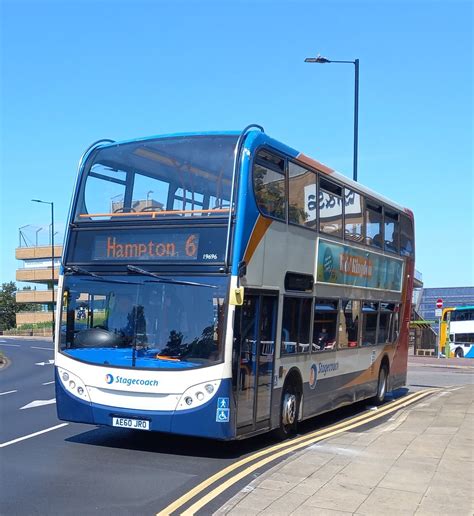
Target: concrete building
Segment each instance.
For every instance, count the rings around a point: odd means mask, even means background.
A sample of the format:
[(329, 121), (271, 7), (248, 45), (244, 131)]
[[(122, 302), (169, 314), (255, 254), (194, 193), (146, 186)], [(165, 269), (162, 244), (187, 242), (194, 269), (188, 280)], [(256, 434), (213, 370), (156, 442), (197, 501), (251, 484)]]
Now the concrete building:
[(474, 286), (467, 286), (465, 287), (446, 287), (424, 288), (420, 290), (417, 300), (416, 309), (422, 318), (429, 321), (436, 321), (435, 310), (437, 299), (443, 299), (443, 307), (470, 306), (468, 305), (474, 306)]
[[(54, 247), (54, 280), (52, 272), (52, 247), (50, 246), (39, 246), (21, 247), (17, 248), (15, 254), (17, 259), (21, 261), (23, 265), (16, 272), (16, 282), (26, 282), (34, 285), (31, 290), (18, 290), (16, 294), (16, 302), (34, 304), (37, 309), (33, 311), (18, 312), (16, 316), (16, 323), (18, 328), (25, 324), (48, 322), (52, 321), (53, 291), (54, 288), (54, 299), (56, 302), (56, 289), (58, 280), (61, 254), (62, 254), (62, 246), (58, 245)], [(35, 289), (37, 285), (40, 289)]]

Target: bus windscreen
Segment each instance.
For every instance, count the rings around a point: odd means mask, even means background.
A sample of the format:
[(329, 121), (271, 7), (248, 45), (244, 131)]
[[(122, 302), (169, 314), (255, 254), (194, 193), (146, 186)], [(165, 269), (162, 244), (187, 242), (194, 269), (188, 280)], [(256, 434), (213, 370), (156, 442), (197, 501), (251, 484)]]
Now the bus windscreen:
[(232, 135), (203, 135), (199, 136), (166, 137), (158, 139), (150, 139), (106, 146), (97, 149), (87, 161), (75, 212), (75, 222), (111, 220), (119, 222), (125, 219), (139, 220), (148, 218), (159, 219), (174, 217), (222, 217), (228, 215), (231, 195), (234, 152), (237, 137)]

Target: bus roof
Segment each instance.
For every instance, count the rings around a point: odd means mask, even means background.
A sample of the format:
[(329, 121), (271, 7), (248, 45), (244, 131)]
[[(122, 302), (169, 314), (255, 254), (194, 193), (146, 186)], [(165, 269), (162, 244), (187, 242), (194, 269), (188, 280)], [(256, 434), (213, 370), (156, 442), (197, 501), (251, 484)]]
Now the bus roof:
[[(264, 143), (283, 153), (288, 154), (297, 161), (313, 168), (332, 177), (338, 181), (351, 188), (380, 201), (400, 211), (404, 212), (413, 218), (413, 214), (411, 210), (380, 194), (325, 165), (318, 161), (279, 141), (272, 138), (265, 133), (257, 130), (251, 130), (248, 134), (248, 140), (256, 145)], [(156, 139), (205, 136), (239, 136), (242, 131), (203, 131), (201, 132), (191, 132), (173, 133), (143, 137), (109, 143), (104, 143), (99, 147), (112, 147), (118, 145)]]
[(457, 311), (470, 310), (474, 310), (474, 305), (466, 305), (466, 306), (448, 307), (444, 308), (445, 311)]

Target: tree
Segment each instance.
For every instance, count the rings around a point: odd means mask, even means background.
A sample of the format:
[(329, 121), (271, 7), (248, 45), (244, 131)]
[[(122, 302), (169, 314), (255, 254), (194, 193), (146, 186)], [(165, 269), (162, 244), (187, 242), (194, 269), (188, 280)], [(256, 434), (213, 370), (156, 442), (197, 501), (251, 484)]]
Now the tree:
[(34, 305), (30, 304), (20, 304), (16, 303), (15, 294), (17, 290), (16, 284), (12, 281), (7, 283), (2, 284), (0, 292), (0, 330), (6, 330), (15, 327), (16, 323), (16, 312), (31, 310)]

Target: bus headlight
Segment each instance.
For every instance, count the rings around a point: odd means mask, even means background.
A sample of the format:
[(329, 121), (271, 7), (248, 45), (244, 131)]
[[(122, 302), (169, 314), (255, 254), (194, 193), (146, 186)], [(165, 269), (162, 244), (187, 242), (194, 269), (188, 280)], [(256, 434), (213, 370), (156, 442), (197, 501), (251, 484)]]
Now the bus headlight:
[(205, 386), (205, 390), (210, 394), (212, 394), (214, 391), (214, 386), (211, 384), (206, 384)]
[(211, 400), (216, 393), (220, 385), (220, 380), (217, 380), (195, 385), (187, 389), (180, 398), (176, 408), (176, 410), (184, 410), (198, 407)]
[(85, 385), (80, 378), (73, 374), (61, 368), (58, 368), (58, 376), (64, 389), (70, 394), (83, 400), (83, 401), (90, 402), (90, 399)]

